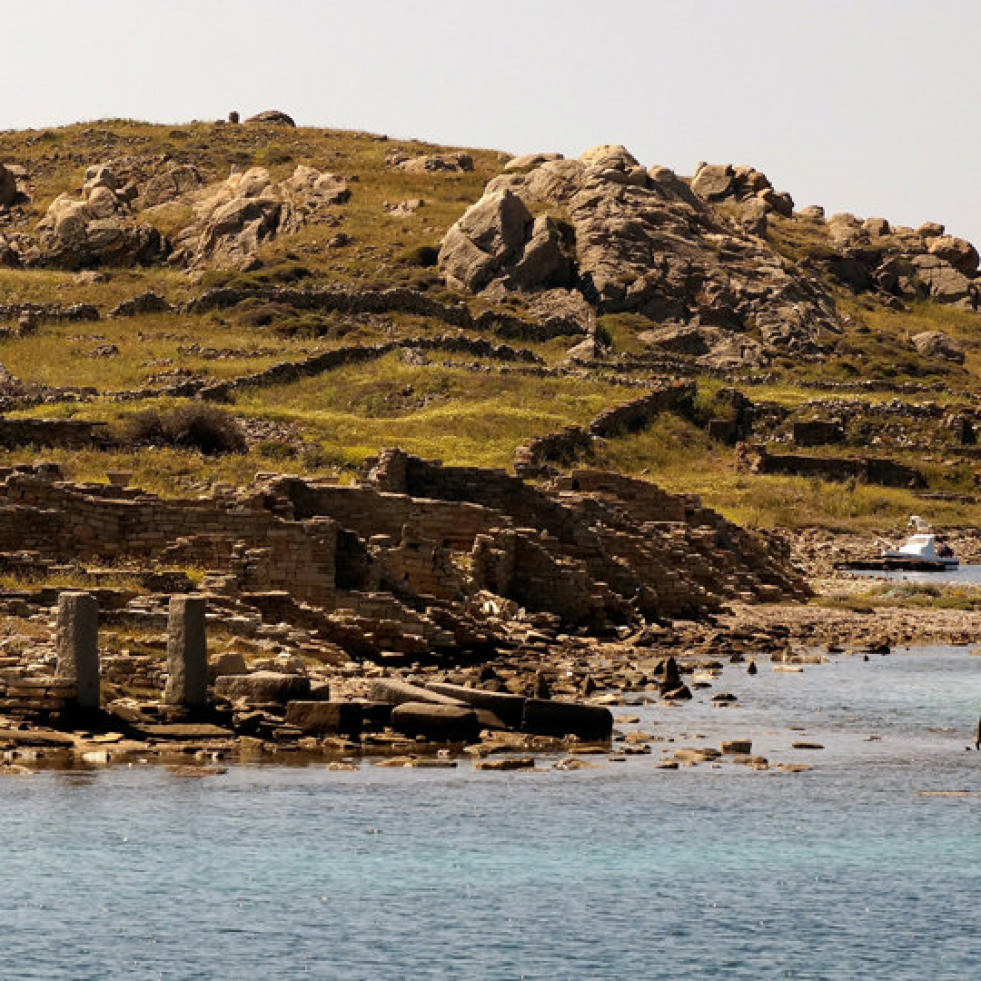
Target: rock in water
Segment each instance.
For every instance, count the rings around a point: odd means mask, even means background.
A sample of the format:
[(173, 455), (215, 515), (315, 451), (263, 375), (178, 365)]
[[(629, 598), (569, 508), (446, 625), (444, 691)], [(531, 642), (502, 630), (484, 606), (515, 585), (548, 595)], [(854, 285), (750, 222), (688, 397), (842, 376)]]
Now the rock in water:
[(422, 702), (406, 702), (395, 707), (392, 712), (392, 729), (411, 737), (422, 736), (428, 740), (440, 742), (471, 741), (477, 738), (480, 728), (476, 711), (464, 706), (460, 706)]

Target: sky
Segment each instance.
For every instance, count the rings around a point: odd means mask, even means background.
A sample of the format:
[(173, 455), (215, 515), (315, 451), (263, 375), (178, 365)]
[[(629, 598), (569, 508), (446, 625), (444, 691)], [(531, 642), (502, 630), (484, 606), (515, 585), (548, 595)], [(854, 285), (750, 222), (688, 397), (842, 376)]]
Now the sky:
[(359, 129), (455, 145), (525, 152), (554, 149), (571, 157), (598, 143), (623, 143), (644, 165), (664, 164), (688, 176), (700, 161), (752, 164), (801, 205), (814, 204), (913, 226), (930, 219), (981, 245), (981, 198), (977, 179), (981, 118), (977, 86), (981, 30), (981, 4), (974, 0), (456, 0), (59, 0), (3, 0), (0, 57), (4, 76), (0, 129), (37, 128), (112, 116), (175, 123), (280, 108), (300, 124)]

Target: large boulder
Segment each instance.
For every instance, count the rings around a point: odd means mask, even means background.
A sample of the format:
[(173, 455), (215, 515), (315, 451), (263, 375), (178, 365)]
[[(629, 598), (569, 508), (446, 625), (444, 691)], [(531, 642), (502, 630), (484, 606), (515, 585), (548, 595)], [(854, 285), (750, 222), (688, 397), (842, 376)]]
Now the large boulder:
[(299, 165), (292, 176), (281, 185), (284, 190), (293, 196), (296, 203), (309, 210), (345, 203), (350, 199), (351, 193), (348, 183), (342, 178), (331, 173), (319, 171), (312, 167), (304, 165)]
[(244, 124), (266, 124), (292, 127), (297, 125), (291, 116), (282, 111), (273, 109), (260, 112), (245, 119)]
[(733, 168), (729, 165), (718, 165), (704, 164), (697, 170), (692, 182), (692, 190), (700, 196), (707, 200), (712, 201), (720, 200), (730, 194), (733, 188)]
[(168, 167), (161, 172), (153, 175), (139, 190), (138, 203), (145, 209), (174, 201), (200, 188), (205, 182), (198, 169), (194, 165), (177, 163)]
[(979, 253), (969, 241), (953, 236), (943, 235), (930, 238), (928, 247), (930, 254), (934, 255), (948, 263), (964, 276), (971, 277), (977, 275), (979, 264)]
[(571, 273), (571, 262), (564, 247), (561, 233), (556, 222), (545, 216), (535, 219), (522, 200), (507, 189), (484, 197), (467, 211), (445, 236), (439, 254), (439, 264), (448, 282), (459, 288), (477, 292), (496, 278), (506, 279), (509, 288), (522, 289), (544, 288), (568, 283)]
[(563, 159), (563, 155), (559, 153), (549, 152), (544, 153), (531, 153), (517, 156), (508, 161), (504, 168), (505, 173), (525, 171), (533, 169), (547, 162)]
[(919, 354), (961, 364), (966, 360), (964, 350), (958, 342), (942, 331), (924, 331), (912, 336), (910, 341)]
[(131, 202), (134, 196), (131, 189), (122, 187), (111, 169), (104, 166), (89, 167), (79, 198), (66, 192), (55, 199), (37, 226), (40, 264), (76, 269), (104, 265), (150, 264), (162, 260), (169, 251), (169, 246), (156, 229), (140, 222), (132, 215)]
[(917, 278), (926, 285), (932, 298), (943, 304), (956, 304), (967, 305), (971, 295), (971, 281), (948, 262), (938, 256), (931, 253), (913, 256), (911, 262)]

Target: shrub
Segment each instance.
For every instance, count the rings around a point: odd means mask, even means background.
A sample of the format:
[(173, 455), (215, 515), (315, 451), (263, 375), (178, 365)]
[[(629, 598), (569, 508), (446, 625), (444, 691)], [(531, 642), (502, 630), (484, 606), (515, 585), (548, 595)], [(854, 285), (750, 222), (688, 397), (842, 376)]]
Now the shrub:
[(146, 446), (165, 446), (198, 450), (205, 455), (216, 455), (225, 453), (244, 452), (247, 448), (245, 437), (240, 425), (234, 417), (212, 406), (190, 404), (163, 413), (150, 409), (135, 414), (127, 421), (125, 435), (130, 444)]
[(403, 254), (403, 258), (406, 264), (423, 268), (430, 268), (438, 265), (439, 248), (427, 245), (423, 245), (408, 250)]

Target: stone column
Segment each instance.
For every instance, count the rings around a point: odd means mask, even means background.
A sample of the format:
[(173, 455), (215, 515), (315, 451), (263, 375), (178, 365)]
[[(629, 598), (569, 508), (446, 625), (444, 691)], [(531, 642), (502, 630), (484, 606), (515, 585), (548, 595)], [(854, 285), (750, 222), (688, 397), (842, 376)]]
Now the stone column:
[(205, 601), (204, 597), (185, 595), (173, 595), (170, 600), (168, 626), (168, 644), (167, 651), (169, 675), (164, 694), (164, 700), (166, 704), (190, 707), (202, 707), (206, 705), (208, 674), (205, 622)]
[(59, 594), (57, 618), (57, 677), (73, 681), (76, 686), (76, 704), (83, 708), (98, 708), (100, 704), (100, 667), (98, 647), (98, 601), (91, 593), (70, 591)]

